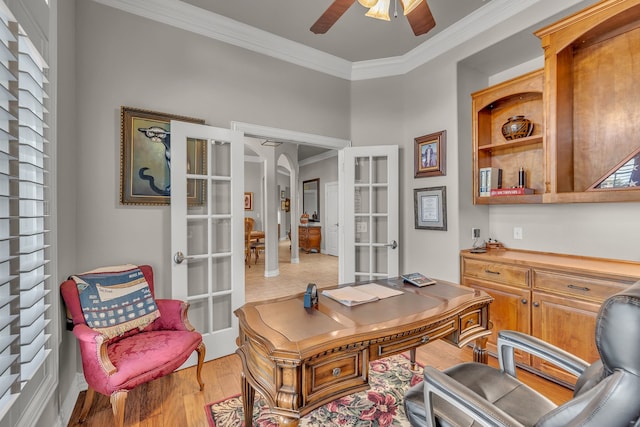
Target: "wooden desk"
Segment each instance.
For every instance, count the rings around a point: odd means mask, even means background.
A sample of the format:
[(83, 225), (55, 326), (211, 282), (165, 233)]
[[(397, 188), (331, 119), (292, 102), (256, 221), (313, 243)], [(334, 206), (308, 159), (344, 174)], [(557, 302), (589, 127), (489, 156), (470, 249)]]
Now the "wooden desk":
[(297, 426), (299, 418), (316, 408), (339, 397), (368, 388), (368, 369), (370, 361), (411, 350), (415, 358), (415, 348), (435, 339), (445, 339), (461, 347), (475, 339), (474, 360), (487, 363), (486, 338), (490, 333), (488, 308), (492, 298), (484, 292), (442, 281), (434, 285), (422, 288), (403, 284), (401, 279), (387, 279), (374, 282), (404, 290), (404, 294), (349, 308), (320, 294), (318, 308), (304, 309), (302, 295), (262, 302), (248, 303), (234, 312), (239, 319), (238, 353), (243, 363), (242, 390), (245, 425), (251, 425), (255, 390), (259, 391), (269, 404), (271, 412), (280, 416), (282, 426)]

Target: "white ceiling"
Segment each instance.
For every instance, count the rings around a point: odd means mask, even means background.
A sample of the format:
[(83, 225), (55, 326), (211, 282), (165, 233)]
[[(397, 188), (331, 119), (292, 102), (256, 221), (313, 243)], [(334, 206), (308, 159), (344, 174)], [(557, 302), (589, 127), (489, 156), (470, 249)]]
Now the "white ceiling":
[(405, 54), (454, 23), (481, 7), (487, 4), (492, 0), (427, 0), (436, 22), (436, 27), (426, 34), (416, 37), (403, 14), (401, 7), (398, 3), (398, 18), (393, 18), (394, 0), (391, 0), (391, 21), (383, 21), (364, 16), (367, 10), (356, 1), (326, 34), (315, 34), (308, 30), (334, 0), (182, 0), (190, 4), (330, 54), (352, 62), (400, 56)]

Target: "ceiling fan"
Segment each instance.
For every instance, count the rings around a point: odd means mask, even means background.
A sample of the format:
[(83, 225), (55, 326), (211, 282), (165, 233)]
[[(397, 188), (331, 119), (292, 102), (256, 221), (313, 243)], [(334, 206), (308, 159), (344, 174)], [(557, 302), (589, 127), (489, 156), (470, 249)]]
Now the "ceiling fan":
[[(415, 35), (417, 36), (425, 34), (433, 28), (436, 24), (426, 0), (400, 0), (402, 7)], [(312, 26), (310, 30), (317, 34), (325, 34), (337, 21), (352, 5), (356, 0), (335, 0)], [(378, 19), (389, 20), (389, 7), (391, 0), (358, 0), (361, 5), (370, 9), (365, 15)]]

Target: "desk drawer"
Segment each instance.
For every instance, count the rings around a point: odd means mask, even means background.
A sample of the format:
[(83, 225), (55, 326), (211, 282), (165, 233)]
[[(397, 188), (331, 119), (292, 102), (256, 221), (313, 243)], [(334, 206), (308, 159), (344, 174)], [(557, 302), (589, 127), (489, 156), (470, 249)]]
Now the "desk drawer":
[(334, 393), (352, 389), (357, 390), (367, 386), (367, 368), (368, 363), (367, 350), (366, 349), (351, 353), (347, 353), (335, 354), (310, 361), (305, 364), (303, 378), (303, 388), (305, 391), (305, 401), (304, 405), (313, 404), (319, 401), (325, 400)]
[(393, 339), (388, 342), (385, 341), (375, 344), (372, 348), (371, 352), (379, 358), (403, 352), (417, 347), (421, 345), (448, 335), (457, 330), (457, 319), (452, 319), (444, 323), (435, 327), (428, 328), (418, 333), (408, 335), (403, 339)]
[(529, 287), (529, 268), (506, 264), (475, 260), (465, 258), (463, 261), (463, 275), (473, 277), (480, 279), (523, 287)]
[(482, 318), (480, 310), (474, 310), (474, 311), (464, 314), (460, 317), (460, 334), (463, 335), (470, 330), (475, 329), (481, 324)]
[(534, 270), (534, 289), (549, 291), (596, 301), (601, 303), (610, 296), (626, 288), (629, 284), (598, 278), (593, 278), (586, 276), (573, 275), (541, 270)]

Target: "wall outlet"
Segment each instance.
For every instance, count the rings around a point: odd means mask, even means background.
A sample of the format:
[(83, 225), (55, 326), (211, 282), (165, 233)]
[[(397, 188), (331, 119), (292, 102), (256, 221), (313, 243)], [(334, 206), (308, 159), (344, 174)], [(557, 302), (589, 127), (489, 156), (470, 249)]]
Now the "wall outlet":
[(480, 238), (480, 229), (478, 228), (473, 228), (471, 229), (472, 233), (472, 239), (476, 239)]
[(513, 230), (513, 239), (516, 240), (522, 240), (523, 238), (523, 231), (522, 227), (514, 227)]

